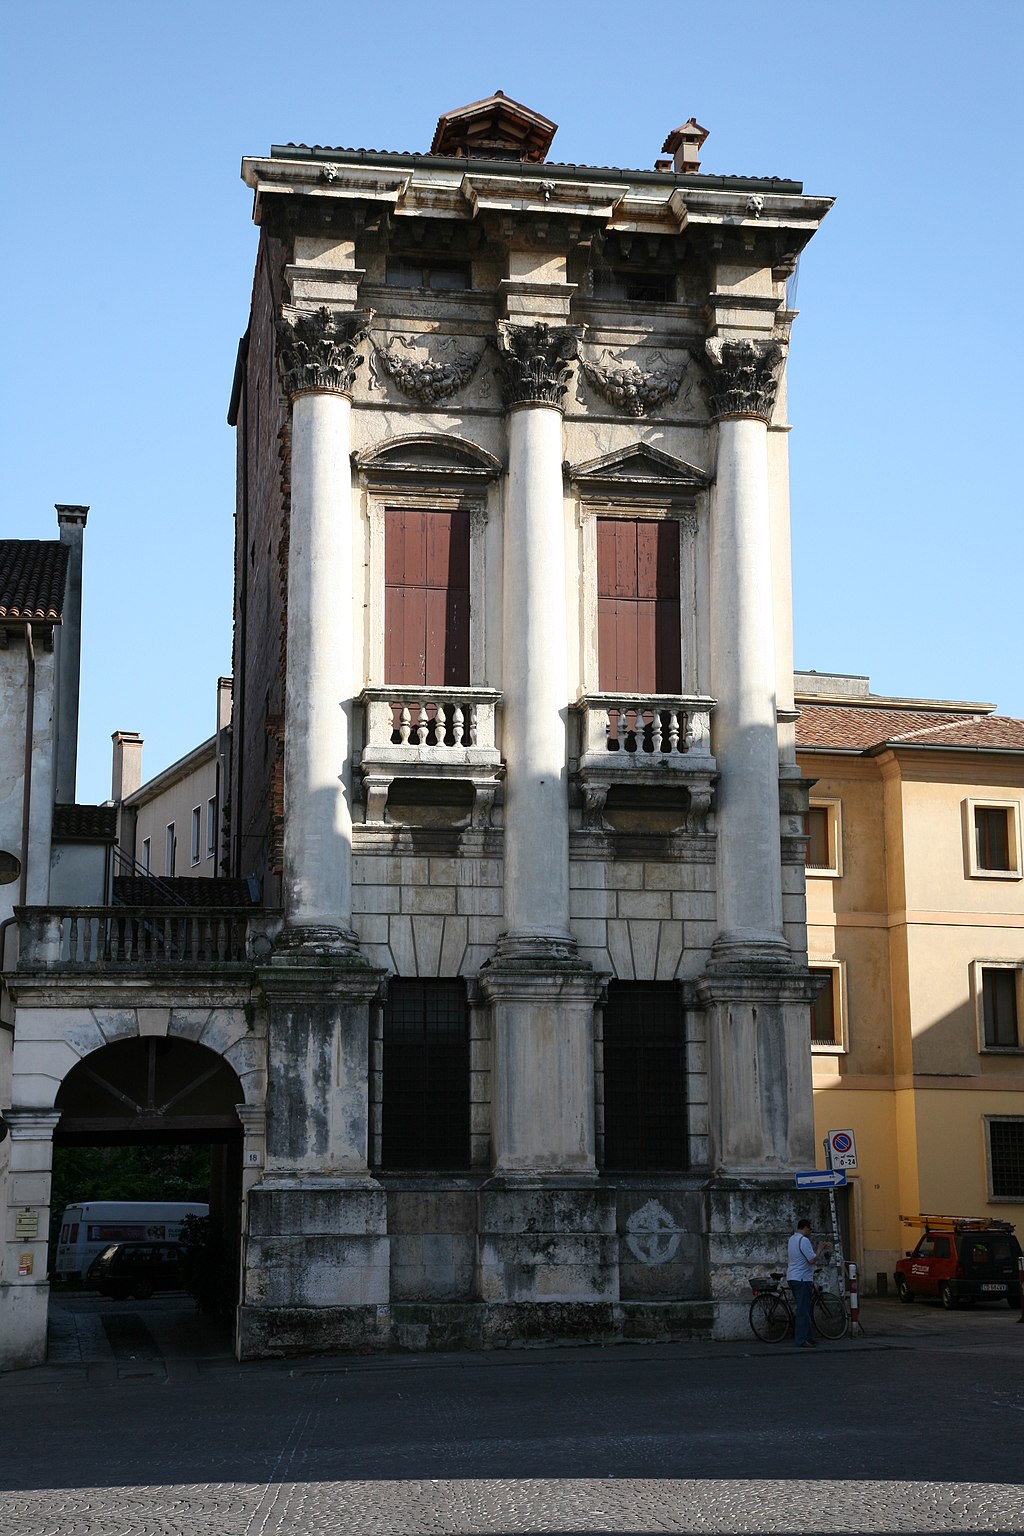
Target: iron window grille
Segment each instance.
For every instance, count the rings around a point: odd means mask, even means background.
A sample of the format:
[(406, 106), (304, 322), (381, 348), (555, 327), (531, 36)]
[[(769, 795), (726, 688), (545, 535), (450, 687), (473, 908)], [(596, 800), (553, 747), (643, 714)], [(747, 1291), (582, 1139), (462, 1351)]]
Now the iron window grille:
[(991, 1187), (992, 1198), (1011, 1199), (1024, 1199), (1024, 1119), (993, 1119), (988, 1121)]
[(610, 1170), (679, 1171), (689, 1167), (687, 1111), (686, 1041), (685, 1016), (677, 983), (612, 982), (603, 1014), (604, 1167)]
[(382, 1019), (381, 1124), (381, 1166), (390, 1169), (426, 1170), (468, 1169), (471, 1162), (470, 1133), (470, 1057), (469, 1014), (465, 983), (460, 980), (394, 980), (390, 982)]

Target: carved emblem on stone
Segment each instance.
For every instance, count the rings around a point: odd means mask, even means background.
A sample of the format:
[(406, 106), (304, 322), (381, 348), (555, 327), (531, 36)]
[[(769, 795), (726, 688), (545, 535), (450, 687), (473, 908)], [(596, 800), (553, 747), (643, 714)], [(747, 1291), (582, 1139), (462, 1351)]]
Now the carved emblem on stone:
[(542, 322), (529, 325), (520, 325), (501, 319), (498, 323), (498, 346), (501, 357), (501, 377), (506, 408), (523, 403), (546, 403), (560, 406), (567, 389), (571, 364), (577, 356), (578, 344), (586, 328), (581, 326), (554, 327)]
[(626, 1244), (632, 1254), (639, 1262), (652, 1267), (671, 1261), (678, 1251), (682, 1230), (667, 1210), (657, 1201), (652, 1198), (631, 1215), (626, 1222)]
[(782, 348), (777, 342), (712, 338), (705, 343), (707, 373), (703, 383), (712, 415), (719, 420), (732, 417), (752, 417), (768, 422), (774, 406), (778, 382), (777, 370), (783, 356)]
[(295, 312), (291, 318), (281, 317), (277, 324), (278, 355), (285, 393), (290, 397), (306, 391), (321, 390), (347, 394), (351, 392), (356, 370), (364, 362), (357, 349), (365, 339), (372, 312), (335, 311), (323, 306), (312, 312)]
[[(641, 369), (636, 363), (628, 362), (601, 366), (581, 358), (580, 363), (589, 384), (609, 403), (635, 417), (643, 417), (647, 411), (676, 396), (683, 380), (685, 368), (675, 372), (663, 368)], [(604, 362), (608, 363), (608, 354), (604, 353)]]
[[(428, 407), (454, 394), (470, 381), (481, 360), (482, 352), (473, 353), (459, 349), (452, 342), (447, 353), (434, 360), (412, 356), (404, 357), (392, 347), (385, 348), (375, 343), (375, 356), (380, 365), (401, 392)], [(411, 349), (416, 343), (398, 336), (397, 340), (404, 348)]]

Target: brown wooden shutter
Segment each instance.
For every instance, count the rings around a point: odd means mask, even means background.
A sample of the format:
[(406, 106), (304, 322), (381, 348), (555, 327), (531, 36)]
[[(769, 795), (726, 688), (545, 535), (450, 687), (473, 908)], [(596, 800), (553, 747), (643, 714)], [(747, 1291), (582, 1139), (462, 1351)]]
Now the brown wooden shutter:
[(640, 694), (679, 694), (681, 690), (681, 639), (679, 583), (679, 533), (676, 521), (601, 519), (597, 522), (599, 687), (606, 692), (634, 692)]
[(469, 678), (469, 513), (391, 508), (385, 510), (385, 681), (387, 685), (442, 686), (467, 685)]

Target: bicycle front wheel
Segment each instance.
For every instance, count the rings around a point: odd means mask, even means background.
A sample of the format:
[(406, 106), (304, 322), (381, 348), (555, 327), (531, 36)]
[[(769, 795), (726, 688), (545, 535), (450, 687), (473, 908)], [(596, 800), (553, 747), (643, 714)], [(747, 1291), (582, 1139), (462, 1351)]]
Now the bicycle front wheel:
[(822, 1337), (832, 1340), (842, 1338), (847, 1331), (848, 1319), (846, 1308), (842, 1299), (833, 1293), (825, 1291), (819, 1291), (814, 1295), (812, 1309), (812, 1320), (814, 1328)]
[(776, 1292), (766, 1292), (756, 1296), (750, 1307), (749, 1314), (750, 1327), (756, 1336), (764, 1342), (780, 1342), (787, 1334), (789, 1327), (789, 1313), (783, 1298)]

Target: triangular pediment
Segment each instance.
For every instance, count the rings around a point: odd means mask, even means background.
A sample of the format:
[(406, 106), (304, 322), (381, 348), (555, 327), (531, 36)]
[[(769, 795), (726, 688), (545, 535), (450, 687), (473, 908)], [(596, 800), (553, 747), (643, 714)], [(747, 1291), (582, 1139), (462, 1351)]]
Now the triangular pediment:
[(586, 488), (610, 490), (620, 487), (625, 491), (642, 491), (695, 492), (704, 488), (710, 483), (710, 476), (695, 466), (648, 444), (642, 442), (576, 465), (566, 463), (564, 467), (568, 478)]
[(356, 469), (368, 477), (393, 479), (407, 477), (480, 481), (493, 479), (502, 473), (503, 466), (500, 460), (477, 444), (450, 434), (410, 434), (389, 439), (352, 456)]

